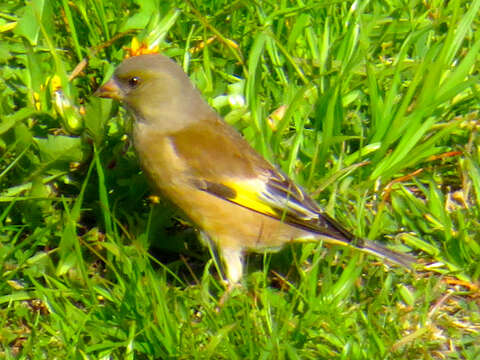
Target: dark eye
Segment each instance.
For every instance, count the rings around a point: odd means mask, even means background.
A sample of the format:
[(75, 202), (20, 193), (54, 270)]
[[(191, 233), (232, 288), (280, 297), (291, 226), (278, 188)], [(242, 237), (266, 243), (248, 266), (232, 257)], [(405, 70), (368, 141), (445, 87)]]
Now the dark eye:
[(137, 87), (140, 84), (141, 80), (139, 77), (135, 76), (128, 79), (128, 84), (132, 89)]

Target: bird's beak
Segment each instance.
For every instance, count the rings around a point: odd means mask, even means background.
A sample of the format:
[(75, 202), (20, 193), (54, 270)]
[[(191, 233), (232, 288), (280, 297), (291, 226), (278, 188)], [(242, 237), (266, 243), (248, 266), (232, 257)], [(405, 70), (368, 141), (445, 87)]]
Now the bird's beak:
[(109, 98), (118, 100), (122, 100), (123, 98), (123, 92), (113, 78), (112, 78), (95, 91), (94, 95), (100, 97), (105, 98)]

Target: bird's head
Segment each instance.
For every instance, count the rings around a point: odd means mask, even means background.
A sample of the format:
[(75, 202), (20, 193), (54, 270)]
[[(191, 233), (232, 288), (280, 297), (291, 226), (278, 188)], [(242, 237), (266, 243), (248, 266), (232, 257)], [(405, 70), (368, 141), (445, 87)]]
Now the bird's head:
[(136, 120), (149, 124), (161, 125), (161, 122), (169, 122), (174, 121), (177, 125), (182, 126), (192, 118), (192, 113), (196, 117), (204, 111), (211, 111), (180, 66), (168, 57), (158, 54), (150, 54), (132, 57), (125, 60), (117, 67), (112, 78), (103, 85), (95, 92), (96, 96), (115, 99), (124, 103), (134, 113)]

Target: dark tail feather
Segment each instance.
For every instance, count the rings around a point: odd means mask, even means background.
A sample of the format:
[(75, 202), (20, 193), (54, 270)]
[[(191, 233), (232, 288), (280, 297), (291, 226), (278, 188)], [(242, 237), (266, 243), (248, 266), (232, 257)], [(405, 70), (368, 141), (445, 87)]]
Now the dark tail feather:
[(410, 255), (397, 252), (389, 249), (383, 245), (366, 239), (357, 238), (339, 223), (327, 214), (319, 214), (319, 217), (312, 222), (301, 221), (300, 222), (287, 218), (287, 222), (289, 224), (320, 235), (319, 238), (321, 238), (327, 242), (338, 244), (345, 246), (351, 246), (360, 250), (390, 261), (396, 264), (404, 267), (413, 271), (416, 258)]
[(349, 245), (379, 257), (387, 260), (411, 270), (413, 269), (416, 262), (416, 258), (410, 255), (397, 252), (389, 249), (383, 245), (366, 239), (361, 239), (357, 238), (347, 230), (338, 222), (326, 214), (320, 214), (317, 224), (320, 228), (316, 231), (320, 234), (326, 235), (340, 244)]
[(364, 251), (385, 259), (409, 269), (413, 269), (413, 265), (417, 262), (414, 256), (393, 251), (378, 243), (368, 240), (363, 240), (355, 246)]

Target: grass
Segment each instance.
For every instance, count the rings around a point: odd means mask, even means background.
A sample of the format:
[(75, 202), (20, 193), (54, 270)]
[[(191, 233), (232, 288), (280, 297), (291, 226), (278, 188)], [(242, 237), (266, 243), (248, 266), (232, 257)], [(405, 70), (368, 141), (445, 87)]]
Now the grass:
[[(80, 0), (75, 2), (42, 0), (29, 2), (6, 1), (0, 4), (0, 269), (0, 357), (7, 359), (174, 359), (479, 359), (480, 353), (479, 279), (480, 275), (480, 235), (479, 70), (479, 0), (354, 2), (346, 1), (215, 2), (97, 1)], [(155, 47), (180, 63), (213, 107), (241, 132), (254, 147), (312, 193), (325, 210), (360, 236), (387, 241), (395, 249), (416, 253), (420, 264), (416, 272), (384, 267), (378, 260), (346, 249), (315, 244), (293, 245), (278, 254), (250, 255), (245, 284), (226, 297), (208, 250), (200, 246), (191, 227), (161, 200), (151, 196), (128, 139), (129, 115), (115, 103), (92, 97), (94, 90), (111, 74), (135, 39)]]

